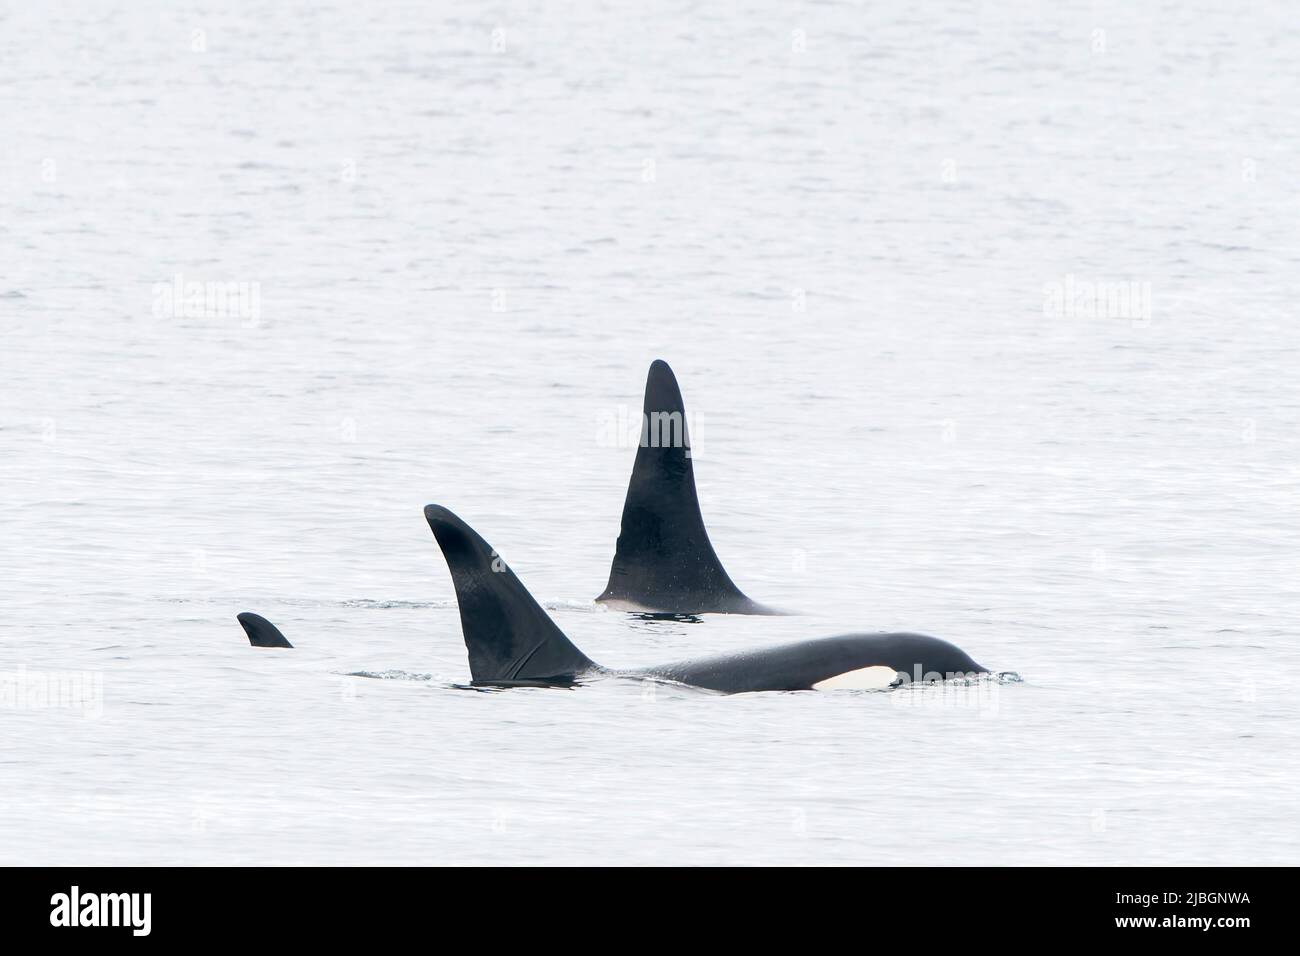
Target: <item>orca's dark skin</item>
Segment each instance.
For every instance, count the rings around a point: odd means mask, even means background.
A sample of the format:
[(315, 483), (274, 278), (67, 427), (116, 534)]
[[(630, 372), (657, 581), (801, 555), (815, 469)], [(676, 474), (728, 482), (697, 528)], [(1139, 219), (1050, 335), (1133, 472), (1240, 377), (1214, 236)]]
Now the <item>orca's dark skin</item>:
[(473, 683), (488, 686), (570, 686), (583, 678), (607, 675), (671, 681), (725, 693), (810, 690), (828, 682), (828, 686), (857, 686), (842, 679), (870, 667), (893, 670), (892, 682), (940, 680), (989, 673), (958, 647), (934, 637), (904, 633), (851, 634), (656, 667), (634, 672), (610, 670), (593, 662), (566, 637), (491, 548), (473, 529), (446, 508), (429, 504), (423, 513), (447, 562), (455, 588)]
[(259, 615), (251, 612), (243, 612), (237, 615), (237, 619), (246, 633), (252, 646), (268, 648), (292, 648), (292, 644), (287, 640), (275, 625)]
[(664, 360), (657, 360), (650, 366), (644, 396), (642, 434), (623, 508), (620, 531), (607, 587), (596, 600), (622, 610), (692, 615), (702, 613), (781, 614), (750, 599), (731, 580), (711, 544), (701, 514), (696, 490), (683, 399), (672, 371)]

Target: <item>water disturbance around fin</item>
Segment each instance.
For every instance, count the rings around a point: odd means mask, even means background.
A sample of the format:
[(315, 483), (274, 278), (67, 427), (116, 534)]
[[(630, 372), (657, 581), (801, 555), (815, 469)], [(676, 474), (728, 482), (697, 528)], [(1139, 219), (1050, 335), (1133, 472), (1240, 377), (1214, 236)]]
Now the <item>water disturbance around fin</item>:
[(753, 602), (734, 585), (710, 543), (697, 497), (684, 404), (675, 376), (666, 362), (657, 359), (650, 367), (645, 388), (642, 433), (626, 495), (620, 530), (607, 588), (596, 600), (625, 608), (683, 614), (714, 612), (760, 614), (779, 613)]

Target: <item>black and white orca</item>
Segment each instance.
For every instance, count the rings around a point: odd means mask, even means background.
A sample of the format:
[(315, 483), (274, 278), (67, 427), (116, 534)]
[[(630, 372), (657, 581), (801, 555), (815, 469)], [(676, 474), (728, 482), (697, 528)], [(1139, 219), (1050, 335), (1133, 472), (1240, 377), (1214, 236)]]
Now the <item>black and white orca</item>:
[(844, 689), (875, 689), (908, 682), (965, 678), (990, 673), (959, 648), (935, 637), (908, 633), (868, 633), (843, 635), (633, 671), (616, 671), (594, 663), (567, 638), (493, 550), (469, 525), (443, 506), (428, 505), (423, 512), (448, 565), (457, 597), (474, 686), (567, 686), (589, 677), (616, 676), (675, 682), (724, 693)]
[(607, 587), (595, 601), (623, 610), (684, 615), (703, 613), (781, 614), (750, 599), (733, 583), (713, 548), (704, 525), (697, 496), (684, 403), (676, 378), (666, 362), (657, 359), (650, 367), (645, 388), (641, 437), (626, 495), (620, 529)]

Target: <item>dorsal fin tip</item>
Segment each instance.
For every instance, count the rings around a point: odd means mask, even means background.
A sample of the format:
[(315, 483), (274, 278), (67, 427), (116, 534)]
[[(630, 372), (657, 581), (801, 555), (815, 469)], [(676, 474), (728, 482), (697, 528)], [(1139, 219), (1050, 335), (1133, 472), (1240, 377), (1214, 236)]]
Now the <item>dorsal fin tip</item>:
[(654, 413), (684, 413), (684, 403), (677, 379), (667, 362), (662, 359), (656, 359), (651, 363), (647, 376), (644, 398), (643, 410), (647, 416)]

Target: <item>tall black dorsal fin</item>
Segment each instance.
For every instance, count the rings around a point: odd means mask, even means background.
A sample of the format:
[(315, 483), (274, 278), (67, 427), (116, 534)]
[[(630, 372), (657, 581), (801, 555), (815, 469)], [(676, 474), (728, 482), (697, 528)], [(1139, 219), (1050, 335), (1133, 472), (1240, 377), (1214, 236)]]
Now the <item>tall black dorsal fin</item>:
[(444, 507), (429, 504), (423, 512), (446, 560), (453, 579), (473, 682), (488, 684), (528, 683), (563, 683), (597, 666), (571, 643), (488, 544), (460, 518)]
[(641, 438), (627, 492), (616, 549), (606, 590), (596, 600), (641, 610), (686, 614), (706, 612), (749, 613), (774, 613), (747, 598), (731, 580), (712, 547), (702, 519), (695, 484), (684, 404), (675, 376), (666, 362), (657, 359), (650, 367), (645, 390)]
[(283, 635), (275, 625), (259, 615), (251, 612), (243, 612), (237, 615), (237, 619), (247, 635), (252, 646), (274, 648), (292, 648), (291, 644)]

